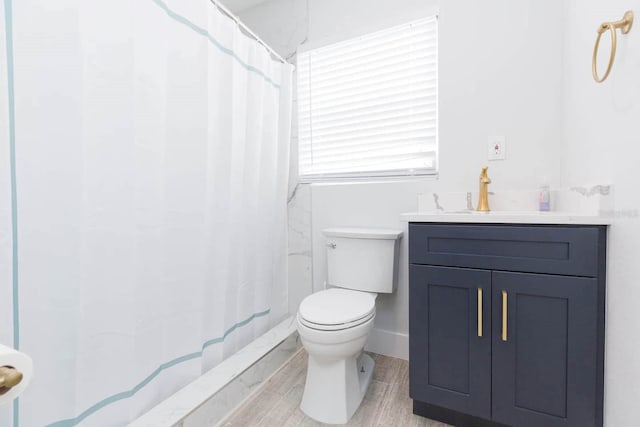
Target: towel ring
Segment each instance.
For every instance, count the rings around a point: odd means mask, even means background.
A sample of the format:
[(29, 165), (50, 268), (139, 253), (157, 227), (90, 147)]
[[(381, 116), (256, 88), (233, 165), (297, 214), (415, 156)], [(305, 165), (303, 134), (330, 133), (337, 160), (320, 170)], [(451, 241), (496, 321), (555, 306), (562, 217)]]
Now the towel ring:
[[(598, 83), (601, 83), (606, 80), (612, 68), (615, 58), (617, 46), (617, 34), (616, 29), (620, 28), (622, 34), (626, 34), (630, 31), (633, 21), (633, 11), (627, 11), (621, 20), (613, 22), (606, 22), (601, 24), (598, 28), (597, 33), (598, 33), (593, 51), (592, 62), (592, 72), (594, 80)], [(597, 66), (597, 56), (600, 42), (602, 35), (608, 30), (611, 34), (611, 49), (609, 61), (605, 72), (602, 77), (598, 77)]]

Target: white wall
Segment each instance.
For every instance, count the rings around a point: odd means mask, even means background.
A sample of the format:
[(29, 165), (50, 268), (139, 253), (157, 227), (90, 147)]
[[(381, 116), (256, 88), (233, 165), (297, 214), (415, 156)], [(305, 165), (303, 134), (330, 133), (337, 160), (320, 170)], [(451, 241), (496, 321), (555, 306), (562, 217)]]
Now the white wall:
[(536, 189), (546, 177), (551, 184), (558, 184), (559, 177), (562, 113), (561, 99), (563, 54), (562, 38), (565, 18), (564, 3), (551, 0), (528, 0), (524, 1), (494, 0), (480, 2), (467, 0), (463, 1), (442, 1), (440, 9), (439, 79), (440, 89), (440, 182), (439, 191), (476, 189), (480, 167), (487, 162), (487, 135), (506, 135), (507, 147), (505, 161), (488, 162), (493, 190)]
[[(602, 84), (595, 83), (591, 76), (591, 56), (597, 28), (601, 22), (620, 19), (631, 3), (620, 0), (570, 0), (567, 14), (565, 72), (565, 152), (562, 165), (562, 182), (567, 185), (578, 183), (611, 183), (615, 192), (615, 218), (609, 234), (608, 256), (605, 389), (605, 426), (610, 427), (640, 426), (640, 317), (637, 312), (640, 301), (640, 217), (640, 147), (640, 31), (637, 25), (626, 35), (618, 35), (618, 49), (613, 71), (607, 81)], [(609, 39), (603, 37), (603, 54), (609, 53)], [(635, 8), (636, 20), (640, 15), (640, 8)], [(600, 67), (601, 73), (606, 65), (602, 63)]]
[[(493, 189), (532, 189), (541, 185), (544, 175), (553, 184), (559, 184), (559, 155), (550, 155), (561, 144), (562, 82), (562, 32), (565, 12), (552, 1), (471, 1), (441, 2), (439, 17), (439, 81), (440, 169), (439, 178), (405, 182), (329, 185), (314, 185), (312, 189), (313, 271), (315, 290), (321, 289), (326, 277), (326, 262), (321, 229), (337, 225), (405, 228), (399, 217), (402, 212), (415, 211), (417, 207), (416, 193), (431, 191), (476, 191), (480, 168), (487, 163), (487, 136), (494, 134), (506, 135), (507, 141), (507, 160), (489, 163)], [(401, 252), (399, 284), (396, 294), (379, 296), (375, 330), (368, 348), (380, 353), (406, 357), (408, 353), (408, 316), (407, 243), (405, 238)], [(362, 17), (369, 22), (375, 18), (384, 21), (385, 15)], [(417, 10), (407, 16), (419, 17)], [(375, 9), (375, 2), (370, 2), (370, 8)]]
[[(562, 92), (564, 5), (553, 0), (527, 1), (492, 0), (481, 2), (467, 0), (453, 2), (441, 2), (439, 8), (439, 79), (440, 171), (438, 179), (329, 185), (314, 184), (307, 199), (311, 204), (313, 269), (313, 290), (321, 289), (326, 277), (325, 249), (321, 229), (331, 226), (359, 226), (407, 228), (400, 220), (400, 213), (417, 210), (417, 193), (431, 191), (476, 191), (479, 170), (487, 161), (487, 136), (498, 134), (507, 137), (507, 160), (489, 163), (493, 189), (536, 189), (544, 180), (556, 185), (560, 182), (559, 149), (562, 133)], [(288, 55), (305, 39), (303, 50), (434, 14), (438, 7), (438, 0), (309, 0), (308, 17), (305, 2), (298, 0), (272, 0), (240, 13), (240, 18), (283, 55)], [(379, 296), (375, 329), (368, 348), (380, 353), (404, 357), (408, 354), (408, 310), (407, 243), (405, 239), (402, 245), (398, 288), (396, 294)], [(311, 291), (304, 279), (290, 276), (290, 308), (295, 309), (299, 300)]]
[[(598, 24), (605, 20), (619, 19), (630, 4), (621, 0), (518, 1), (494, 0), (479, 2), (470, 0), (440, 3), (440, 179), (406, 182), (330, 185), (314, 185), (301, 204), (312, 203), (314, 283), (317, 290), (326, 276), (323, 241), (320, 232), (325, 226), (352, 225), (404, 227), (397, 215), (416, 208), (415, 193), (422, 191), (463, 191), (475, 189), (479, 167), (485, 163), (486, 135), (503, 133), (507, 138), (507, 161), (489, 163), (493, 189), (524, 189), (537, 187), (544, 174), (552, 184), (564, 186), (613, 183), (616, 201), (615, 219), (609, 235), (605, 393), (605, 426), (620, 427), (640, 425), (640, 319), (636, 312), (640, 297), (638, 257), (640, 253), (640, 166), (640, 30), (637, 24), (627, 36), (620, 36), (617, 60), (611, 77), (603, 85), (594, 83), (591, 76), (591, 54)], [(332, 1), (310, 0), (310, 22), (306, 18), (306, 3), (300, 0), (272, 0), (240, 16), (281, 53), (290, 53), (308, 36), (308, 46), (355, 35), (364, 25), (371, 29), (397, 24), (404, 17), (416, 17), (423, 2), (405, 1)], [(397, 294), (380, 298), (376, 328), (402, 335), (407, 333), (407, 283), (406, 268), (401, 271)], [(393, 353), (404, 343), (379, 333), (378, 351)], [(406, 240), (403, 246), (401, 263), (406, 266)], [(300, 298), (309, 290), (295, 290)]]
[[(440, 178), (437, 188), (442, 191), (475, 189), (480, 167), (486, 163), (487, 136), (498, 134), (507, 137), (507, 160), (489, 163), (494, 189), (510, 189), (537, 188), (545, 176), (550, 183), (558, 184), (560, 176), (562, 105), (563, 35), (566, 2), (527, 0), (523, 1), (495, 0), (482, 1), (460, 0), (453, 2), (444, 2), (439, 6), (440, 58), (439, 76), (440, 98)], [(433, 14), (438, 11), (438, 0), (309, 0), (308, 4), (302, 0), (271, 0), (240, 13), (241, 19), (281, 54), (288, 56), (304, 41), (301, 49), (313, 48)]]

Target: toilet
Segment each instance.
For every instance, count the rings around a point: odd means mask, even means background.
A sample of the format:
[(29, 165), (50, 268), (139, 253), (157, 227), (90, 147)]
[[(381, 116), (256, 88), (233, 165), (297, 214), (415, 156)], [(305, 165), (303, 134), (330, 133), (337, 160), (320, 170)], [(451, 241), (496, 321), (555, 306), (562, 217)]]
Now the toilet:
[(399, 230), (352, 228), (330, 228), (322, 231), (326, 239), (327, 261), (327, 281), (323, 290), (306, 297), (301, 303), (296, 317), (297, 327), (302, 343), (308, 354), (308, 367), (304, 391), (300, 407), (305, 414), (317, 421), (329, 424), (344, 424), (350, 419), (360, 405), (372, 377), (374, 362), (363, 350), (375, 318), (375, 302), (378, 293), (391, 293), (395, 290), (397, 279), (399, 241), (404, 233)]

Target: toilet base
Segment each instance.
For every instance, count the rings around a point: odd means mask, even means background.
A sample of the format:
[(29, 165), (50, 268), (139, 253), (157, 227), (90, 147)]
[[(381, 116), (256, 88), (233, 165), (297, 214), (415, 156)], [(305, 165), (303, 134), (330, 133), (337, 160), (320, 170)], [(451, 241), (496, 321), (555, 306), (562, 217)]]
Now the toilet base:
[(328, 424), (343, 424), (347, 423), (359, 407), (371, 381), (375, 362), (369, 355), (362, 353), (358, 356), (340, 360), (331, 360), (313, 357), (310, 353), (304, 392), (300, 408), (307, 415), (317, 421)]

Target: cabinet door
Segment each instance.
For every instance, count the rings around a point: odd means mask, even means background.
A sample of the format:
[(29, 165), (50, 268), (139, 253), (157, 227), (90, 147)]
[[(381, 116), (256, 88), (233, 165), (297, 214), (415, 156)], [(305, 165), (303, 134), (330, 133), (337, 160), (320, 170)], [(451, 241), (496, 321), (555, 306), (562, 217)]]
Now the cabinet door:
[[(491, 309), (491, 271), (481, 270), (410, 265), (410, 395), (414, 399), (484, 418), (490, 418), (491, 373)], [(482, 296), (478, 305), (480, 292)]]
[[(596, 383), (597, 367), (597, 287), (596, 279), (547, 275), (503, 272), (492, 272), (493, 299), (492, 416), (493, 420), (513, 426), (578, 427), (595, 426)], [(506, 325), (502, 322), (506, 314)]]

